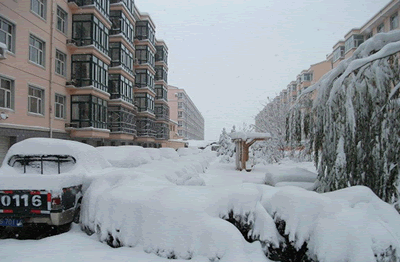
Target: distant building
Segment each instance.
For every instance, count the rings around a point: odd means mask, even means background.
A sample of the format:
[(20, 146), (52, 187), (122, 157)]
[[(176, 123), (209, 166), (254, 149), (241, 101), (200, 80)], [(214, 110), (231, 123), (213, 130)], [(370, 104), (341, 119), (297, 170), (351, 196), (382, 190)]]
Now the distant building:
[[(306, 70), (301, 71), (297, 76), (295, 80), (290, 82), (285, 89), (284, 89), (269, 103), (282, 103), (290, 105), (294, 104), (299, 95), (308, 88), (320, 80), (322, 76), (334, 68), (343, 60), (349, 58), (362, 43), (377, 33), (387, 32), (391, 30), (396, 30), (400, 29), (399, 20), (400, 4), (400, 0), (393, 0), (378, 12), (360, 28), (353, 28), (344, 36), (344, 40), (339, 40), (333, 47), (333, 51), (327, 56), (326, 60), (320, 62), (312, 65)], [(265, 106), (255, 118), (255, 122), (256, 128), (260, 123), (263, 113), (268, 110), (268, 106)], [(312, 99), (316, 97), (317, 92), (313, 92)]]
[(204, 119), (202, 115), (188, 95), (185, 90), (174, 86), (169, 85), (168, 88), (168, 104), (170, 108), (170, 119), (178, 123), (177, 132), (179, 137), (186, 139), (193, 140), (204, 140)]

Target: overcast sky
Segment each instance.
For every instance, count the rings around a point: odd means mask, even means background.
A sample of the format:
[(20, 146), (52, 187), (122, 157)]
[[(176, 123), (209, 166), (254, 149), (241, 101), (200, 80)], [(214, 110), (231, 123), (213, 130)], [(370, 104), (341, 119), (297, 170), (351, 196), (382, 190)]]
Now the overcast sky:
[(156, 38), (165, 40), (169, 49), (169, 71), (168, 80), (169, 84), (185, 89), (205, 119), (205, 140), (218, 139), (223, 127), (230, 130), (234, 124), (238, 129), (245, 123), (254, 125), (254, 117), (263, 107), (269, 97), (273, 98), (293, 80), (304, 69), (308, 69), (310, 65), (325, 60), (335, 43), (343, 38), (350, 29), (361, 26), (387, 4), (390, 0), (294, 0), (290, 1), (272, 0), (134, 0), (140, 11), (149, 13), (156, 25)]

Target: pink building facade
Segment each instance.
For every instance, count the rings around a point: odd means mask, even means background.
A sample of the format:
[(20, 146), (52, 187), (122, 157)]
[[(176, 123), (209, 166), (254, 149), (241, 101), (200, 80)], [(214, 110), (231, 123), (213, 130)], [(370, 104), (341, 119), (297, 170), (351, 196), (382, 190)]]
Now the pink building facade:
[(0, 114), (4, 116), (0, 121), (0, 160), (11, 144), (29, 137), (50, 137), (76, 140), (96, 146), (107, 145), (141, 145), (145, 147), (157, 147), (166, 146), (169, 138), (170, 125), (167, 98), (168, 48), (164, 41), (155, 38), (155, 26), (149, 14), (140, 12), (132, 0), (41, 0), (21, 1), (5, 0), (0, 2)]

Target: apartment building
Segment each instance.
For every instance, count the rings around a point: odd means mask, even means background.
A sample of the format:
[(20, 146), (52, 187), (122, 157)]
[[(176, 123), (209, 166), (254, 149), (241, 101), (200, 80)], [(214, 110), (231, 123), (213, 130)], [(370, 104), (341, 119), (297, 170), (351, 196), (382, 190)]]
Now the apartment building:
[(155, 39), (155, 26), (149, 14), (140, 12), (132, 0), (37, 0), (23, 1), (5, 0), (0, 2), (0, 115), (3, 116), (0, 121), (0, 159), (11, 144), (29, 137), (50, 137), (76, 140), (96, 146), (105, 145), (141, 145), (147, 147), (156, 147), (165, 146), (169, 138), (169, 111), (167, 99), (168, 48), (164, 41)]
[(170, 108), (170, 119), (178, 123), (177, 132), (179, 137), (190, 140), (204, 140), (204, 119), (200, 112), (197, 108), (184, 89), (169, 85), (168, 88), (168, 104)]
[[(326, 60), (320, 62), (312, 65), (306, 70), (301, 71), (297, 76), (295, 80), (290, 82), (285, 89), (282, 90), (279, 95), (270, 102), (273, 103), (288, 103), (288, 105), (292, 105), (300, 94), (310, 86), (314, 84), (320, 80), (322, 76), (334, 68), (343, 60), (349, 58), (362, 43), (376, 34), (400, 29), (399, 22), (400, 4), (400, 0), (393, 0), (384, 7), (363, 25), (359, 28), (353, 28), (345, 35), (343, 40), (340, 40), (333, 46), (331, 54), (327, 55)], [(267, 105), (255, 118), (256, 126), (260, 123), (260, 119), (263, 111), (268, 109)], [(312, 97), (316, 98), (316, 92), (314, 92)]]
[(400, 0), (393, 0), (384, 7), (378, 12), (369, 20), (365, 24), (358, 28), (353, 28), (344, 36), (344, 40), (339, 40), (333, 47), (333, 51), (327, 56), (327, 60), (331, 62), (333, 69), (343, 60), (350, 57), (358, 47), (365, 41), (375, 35), (379, 33), (386, 32), (399, 29), (399, 22)]

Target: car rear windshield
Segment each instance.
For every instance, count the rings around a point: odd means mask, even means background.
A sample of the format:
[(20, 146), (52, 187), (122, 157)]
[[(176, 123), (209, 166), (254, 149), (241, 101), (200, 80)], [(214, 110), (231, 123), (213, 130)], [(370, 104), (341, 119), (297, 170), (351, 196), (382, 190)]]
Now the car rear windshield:
[(76, 161), (74, 157), (67, 155), (12, 155), (8, 161), (8, 165), (18, 170), (19, 173), (40, 174), (58, 174), (67, 172), (75, 165)]

